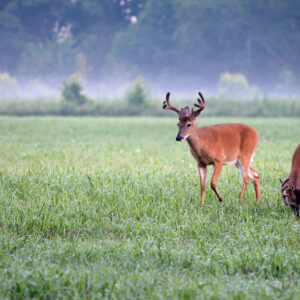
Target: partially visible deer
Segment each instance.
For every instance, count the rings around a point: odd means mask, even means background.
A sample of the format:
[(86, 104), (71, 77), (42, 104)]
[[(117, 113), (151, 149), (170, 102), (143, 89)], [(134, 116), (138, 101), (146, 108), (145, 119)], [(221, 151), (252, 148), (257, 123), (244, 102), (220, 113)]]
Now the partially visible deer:
[(292, 160), (292, 164), (291, 171), (288, 178), (287, 178), (283, 183), (281, 179), (281, 192), (282, 198), (285, 204), (286, 205), (291, 207), (291, 209), (297, 213), (299, 213), (300, 201), (300, 144), (299, 144), (296, 149), (293, 156)]
[(205, 101), (203, 95), (199, 92), (200, 98), (197, 99), (198, 103), (194, 104), (198, 109), (194, 110), (186, 106), (180, 110), (170, 104), (170, 93), (167, 92), (166, 99), (163, 103), (163, 109), (169, 109), (174, 111), (180, 116), (178, 125), (179, 130), (175, 141), (180, 141), (187, 140), (191, 153), (194, 157), (197, 163), (200, 177), (201, 191), (201, 198), (202, 204), (204, 204), (206, 183), (207, 165), (214, 165), (211, 181), (211, 187), (218, 197), (219, 201), (223, 201), (223, 197), (220, 194), (216, 186), (218, 178), (221, 172), (223, 165), (227, 165), (234, 164), (239, 170), (243, 180), (243, 184), (240, 198), (242, 198), (246, 190), (250, 178), (254, 183), (257, 202), (260, 203), (260, 176), (258, 172), (250, 166), (250, 162), (255, 152), (258, 142), (258, 132), (253, 128), (243, 124), (223, 124), (197, 128), (196, 119), (205, 107)]

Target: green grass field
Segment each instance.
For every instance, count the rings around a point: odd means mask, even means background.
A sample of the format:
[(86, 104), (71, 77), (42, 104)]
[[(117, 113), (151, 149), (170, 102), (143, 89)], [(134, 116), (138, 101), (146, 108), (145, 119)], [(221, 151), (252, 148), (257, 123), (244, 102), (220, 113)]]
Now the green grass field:
[(255, 127), (259, 131), (260, 139), (253, 165), (261, 174), (262, 199), (260, 207), (256, 204), (253, 183), (249, 184), (244, 200), (238, 200), (241, 187), (240, 173), (232, 166), (224, 167), (217, 186), (226, 200), (221, 204), (208, 186), (205, 206), (201, 206), (199, 180), (197, 168), (186, 143), (175, 142), (177, 131), (175, 115), (174, 118), (12, 118), (0, 117), (0, 298), (22, 299), (27, 298), (49, 299), (53, 298), (168, 299), (172, 298), (189, 299), (259, 299), (300, 299), (300, 222), (280, 200), (280, 178), (286, 178), (289, 173), (293, 151), (300, 142), (300, 119), (258, 119), (200, 118), (198, 124), (206, 125), (227, 122), (242, 122)]

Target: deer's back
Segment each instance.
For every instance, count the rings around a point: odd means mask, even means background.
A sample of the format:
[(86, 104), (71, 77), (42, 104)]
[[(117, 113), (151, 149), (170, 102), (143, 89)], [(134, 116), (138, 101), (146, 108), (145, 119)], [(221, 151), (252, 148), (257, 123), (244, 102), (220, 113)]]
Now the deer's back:
[(257, 144), (258, 140), (258, 134), (256, 130), (248, 125), (236, 123), (231, 123), (227, 124), (221, 124), (204, 127), (198, 129), (200, 137), (207, 137), (209, 141), (213, 142), (221, 140), (224, 144), (229, 144), (232, 146), (245, 143), (245, 142), (250, 140)]
[(198, 134), (203, 146), (205, 149), (205, 151), (211, 153), (211, 155), (216, 157), (220, 157), (226, 162), (232, 162), (238, 159), (242, 155), (246, 155), (250, 157), (254, 154), (258, 141), (258, 134), (256, 130), (248, 125), (236, 123), (228, 124), (220, 124), (206, 127), (202, 127), (198, 129)]
[(300, 173), (300, 144), (299, 144), (296, 149), (293, 156), (292, 163), (292, 169), (298, 169)]

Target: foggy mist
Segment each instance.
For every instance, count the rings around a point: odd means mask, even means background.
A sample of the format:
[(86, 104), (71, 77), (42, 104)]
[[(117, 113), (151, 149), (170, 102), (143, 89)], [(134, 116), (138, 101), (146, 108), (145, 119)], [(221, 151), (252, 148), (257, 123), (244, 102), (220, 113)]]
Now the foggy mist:
[(300, 68), (299, 64), (300, 38), (300, 2), (295, 0), (280, 2), (274, 0), (269, 2), (251, 1), (203, 1), (189, 0), (185, 1), (163, 0), (70, 0), (55, 2), (50, 0), (38, 1), (9, 0), (0, 2), (0, 83), (1, 99), (16, 98), (60, 97), (62, 85), (74, 73), (79, 74), (86, 94), (94, 99), (122, 97), (126, 90), (138, 77), (142, 78), (154, 98), (160, 98), (168, 91), (180, 98), (193, 95), (199, 90), (209, 95), (219, 96), (252, 98), (265, 96), (296, 97), (300, 94)]

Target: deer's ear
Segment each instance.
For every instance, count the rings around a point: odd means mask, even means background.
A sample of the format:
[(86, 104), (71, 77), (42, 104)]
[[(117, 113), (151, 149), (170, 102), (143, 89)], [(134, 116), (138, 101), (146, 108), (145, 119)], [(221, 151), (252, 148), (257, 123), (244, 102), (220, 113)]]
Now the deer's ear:
[(182, 113), (182, 117), (187, 117), (191, 115), (190, 110), (188, 106), (187, 106), (183, 109)]

